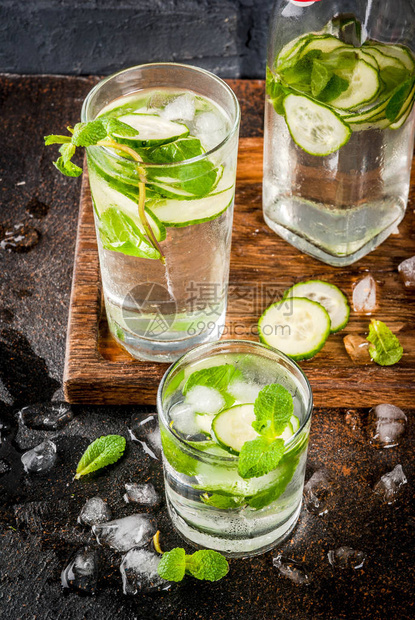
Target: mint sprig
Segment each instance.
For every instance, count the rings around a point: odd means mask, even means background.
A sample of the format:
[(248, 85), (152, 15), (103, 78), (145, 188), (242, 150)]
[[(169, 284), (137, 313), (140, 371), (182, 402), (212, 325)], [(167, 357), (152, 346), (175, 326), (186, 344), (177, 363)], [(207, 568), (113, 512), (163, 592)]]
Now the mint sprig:
[(225, 557), (218, 552), (211, 550), (200, 550), (190, 555), (186, 555), (184, 548), (175, 548), (170, 551), (164, 553), (158, 565), (157, 571), (161, 578), (169, 581), (180, 582), (187, 573), (199, 580), (218, 581), (227, 574), (229, 570), (229, 566)]
[(369, 334), (366, 339), (372, 344), (369, 347), (369, 353), (372, 359), (378, 364), (382, 366), (388, 366), (398, 363), (403, 354), (403, 349), (398, 339), (387, 326), (386, 324), (379, 320), (372, 319), (369, 325)]
[(119, 435), (109, 435), (100, 437), (90, 444), (78, 463), (75, 478), (76, 480), (83, 476), (98, 470), (119, 460), (124, 452), (126, 444), (125, 438)]
[(253, 428), (260, 436), (244, 443), (240, 452), (238, 462), (238, 473), (242, 478), (247, 479), (254, 477), (260, 477), (275, 469), (282, 458), (284, 453), (284, 440), (279, 437), (287, 425), (293, 413), (293, 400), (291, 394), (281, 385), (273, 384), (264, 387), (260, 392), (254, 404), (254, 411), (256, 419), (252, 424)]
[(187, 380), (183, 388), (183, 394), (186, 395), (194, 386), (204, 386), (218, 390), (220, 392), (225, 392), (232, 381), (242, 376), (240, 370), (231, 364), (221, 365), (199, 370), (192, 373)]

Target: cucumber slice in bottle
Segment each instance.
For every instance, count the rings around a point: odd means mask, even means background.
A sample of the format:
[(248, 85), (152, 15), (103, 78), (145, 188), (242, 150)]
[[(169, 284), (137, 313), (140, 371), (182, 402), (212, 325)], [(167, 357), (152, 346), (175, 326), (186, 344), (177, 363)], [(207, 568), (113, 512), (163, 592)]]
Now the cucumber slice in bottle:
[(293, 140), (302, 149), (312, 155), (321, 156), (326, 156), (338, 150), (349, 140), (351, 133), (350, 127), (330, 108), (322, 104), (316, 102), (305, 96), (290, 94), (283, 101), (287, 125)]
[(375, 99), (381, 87), (381, 83), (378, 70), (364, 60), (359, 59), (356, 64), (352, 73), (348, 72), (341, 73), (341, 77), (349, 80), (349, 87), (338, 97), (330, 102), (335, 108), (346, 109), (350, 109), (367, 103)]
[(331, 331), (331, 320), (323, 305), (305, 298), (292, 297), (290, 312), (287, 312), (286, 306), (281, 301), (268, 307), (258, 321), (258, 326), (260, 339), (264, 344), (281, 351), (293, 359), (298, 361), (311, 358), (322, 349)]
[(300, 51), (299, 57), (301, 57), (313, 50), (318, 50), (325, 54), (330, 53), (336, 49), (341, 48), (348, 48), (354, 50), (353, 46), (348, 45), (343, 42), (336, 37), (328, 34), (327, 35), (313, 36), (311, 38), (306, 45), (303, 46)]
[(410, 50), (406, 47), (401, 45), (397, 45), (383, 44), (377, 41), (368, 41), (361, 47), (366, 48), (369, 50), (376, 50), (380, 52), (384, 55), (389, 57), (394, 58), (401, 62), (407, 70), (408, 69), (411, 73), (415, 68), (415, 60)]
[(408, 104), (404, 111), (402, 112), (400, 117), (390, 125), (390, 129), (394, 130), (398, 129), (403, 126), (412, 111), (414, 103), (414, 99), (412, 97), (412, 99)]
[(402, 61), (392, 55), (388, 55), (381, 51), (377, 48), (373, 46), (367, 46), (362, 49), (361, 54), (367, 57), (369, 55), (373, 57), (377, 61), (378, 66), (381, 71), (387, 67), (392, 67), (398, 69), (404, 69), (406, 68)]
[(294, 285), (287, 291), (284, 297), (302, 297), (317, 302), (323, 306), (329, 315), (331, 322), (331, 333), (337, 332), (345, 327), (348, 322), (350, 313), (350, 307), (346, 297), (338, 287), (332, 284), (318, 280), (308, 280), (310, 281), (301, 282)]
[[(211, 428), (212, 434), (217, 443), (229, 452), (233, 454), (239, 454), (245, 441), (251, 441), (259, 436), (257, 432), (253, 429), (252, 424), (256, 419), (254, 411), (254, 404), (243, 404), (236, 405), (217, 414), (213, 419)], [(287, 441), (294, 435), (293, 426), (291, 419), (296, 416), (292, 416), (287, 426), (278, 437)]]
[(184, 138), (189, 134), (189, 130), (186, 125), (161, 118), (156, 115), (133, 113), (118, 117), (118, 120), (128, 125), (137, 130), (137, 135), (131, 137), (121, 136), (117, 134), (113, 134), (117, 141), (135, 147), (149, 147), (171, 142), (179, 138)]

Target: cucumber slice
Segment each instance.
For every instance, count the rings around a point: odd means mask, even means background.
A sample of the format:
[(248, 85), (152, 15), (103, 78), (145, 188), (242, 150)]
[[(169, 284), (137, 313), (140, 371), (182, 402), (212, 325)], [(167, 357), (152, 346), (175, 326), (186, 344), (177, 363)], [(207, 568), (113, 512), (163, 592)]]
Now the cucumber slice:
[(415, 60), (410, 50), (406, 47), (402, 45), (394, 45), (386, 44), (376, 41), (367, 41), (363, 46), (364, 48), (368, 47), (368, 50), (376, 50), (380, 52), (384, 55), (389, 57), (394, 58), (401, 62), (407, 70), (408, 69), (411, 73), (415, 68)]
[(374, 46), (366, 46), (360, 53), (366, 57), (370, 56), (377, 61), (378, 66), (381, 71), (387, 67), (393, 67), (397, 69), (406, 69), (405, 65), (397, 58), (391, 55), (387, 55)]
[[(244, 443), (252, 440), (259, 436), (257, 432), (253, 429), (252, 424), (256, 419), (254, 411), (254, 404), (243, 404), (241, 405), (236, 405), (217, 414), (213, 419), (211, 429), (212, 435), (219, 445), (228, 451), (233, 454), (239, 454)], [(279, 436), (282, 439), (286, 442), (294, 435), (292, 420), (293, 416), (287, 426)]]
[(302, 149), (312, 155), (321, 156), (326, 156), (338, 150), (349, 140), (351, 133), (349, 126), (327, 106), (317, 103), (305, 96), (291, 94), (284, 98), (283, 103), (287, 125), (293, 140)]
[(403, 111), (401, 115), (395, 122), (390, 125), (390, 128), (394, 130), (398, 129), (403, 126), (403, 125), (406, 121), (412, 111), (414, 103), (414, 99), (412, 97), (412, 99), (408, 104), (407, 108)]
[(381, 87), (379, 72), (365, 60), (358, 60), (352, 73), (348, 72), (339, 72), (341, 76), (349, 81), (349, 87), (338, 97), (330, 102), (335, 108), (348, 109), (363, 105), (375, 99)]
[(331, 333), (337, 332), (345, 327), (348, 322), (350, 313), (350, 307), (346, 297), (338, 287), (332, 284), (318, 280), (308, 280), (310, 281), (301, 282), (294, 285), (287, 291), (284, 297), (298, 297), (305, 298), (317, 302), (323, 306), (329, 315), (331, 323)]
[(179, 138), (185, 138), (189, 133), (189, 129), (183, 124), (163, 119), (156, 115), (134, 113), (125, 115), (117, 119), (137, 130), (137, 135), (131, 137), (121, 136), (114, 133), (114, 137), (119, 142), (135, 147), (145, 147), (154, 146), (174, 141)]
[(308, 43), (302, 47), (300, 51), (299, 57), (301, 57), (313, 50), (318, 50), (325, 54), (330, 53), (336, 49), (343, 47), (344, 48), (348, 48), (354, 50), (353, 46), (348, 45), (341, 41), (336, 37), (326, 34), (328, 35), (312, 36)]
[(258, 326), (260, 339), (264, 344), (281, 351), (295, 360), (310, 359), (319, 352), (324, 345), (330, 333), (331, 327), (330, 317), (324, 307), (318, 303), (304, 298), (292, 297), (291, 302), (290, 314), (282, 302), (274, 304), (267, 308), (259, 320)]
[(212, 422), (215, 417), (215, 415), (209, 414), (201, 414), (197, 413), (196, 416), (196, 423), (200, 429), (200, 431), (204, 434), (208, 436), (211, 436), (211, 432)]
[(314, 35), (306, 34), (307, 35), (302, 35), (292, 40), (285, 45), (280, 51), (276, 59), (275, 66), (277, 67), (278, 65), (287, 61), (298, 53), (304, 45), (308, 43)]

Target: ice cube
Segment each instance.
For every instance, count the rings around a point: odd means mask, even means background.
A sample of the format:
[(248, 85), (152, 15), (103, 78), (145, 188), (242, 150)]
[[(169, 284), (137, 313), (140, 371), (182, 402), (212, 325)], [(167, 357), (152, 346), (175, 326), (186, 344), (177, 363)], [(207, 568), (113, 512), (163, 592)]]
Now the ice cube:
[(28, 473), (41, 473), (49, 471), (54, 465), (57, 458), (56, 451), (57, 451), (55, 443), (49, 440), (45, 440), (40, 444), (36, 446), (32, 449), (26, 452), (20, 457), (25, 471)]
[(124, 556), (120, 566), (120, 570), (122, 578), (124, 595), (134, 595), (140, 592), (144, 593), (170, 589), (171, 584), (160, 577), (157, 572), (157, 568), (161, 558), (161, 556), (148, 549), (141, 549), (133, 548)]
[(99, 497), (94, 497), (87, 500), (82, 509), (78, 517), (78, 523), (90, 526), (103, 523), (110, 521), (112, 515), (109, 506)]
[(372, 275), (369, 274), (355, 284), (353, 291), (353, 307), (355, 312), (368, 315), (374, 312), (377, 308), (377, 287), (376, 282)]
[(195, 412), (206, 414), (216, 414), (225, 406), (225, 400), (218, 390), (204, 386), (195, 385), (186, 395), (186, 402), (192, 409)]
[(346, 547), (341, 547), (335, 550), (330, 550), (327, 555), (330, 563), (334, 568), (345, 569), (350, 569), (357, 570), (362, 568), (366, 559), (366, 555), (363, 551), (355, 550), (353, 548), (345, 546)]
[(195, 122), (196, 134), (203, 144), (208, 150), (216, 146), (224, 139), (226, 132), (226, 128), (224, 120), (219, 115), (210, 111), (208, 112), (199, 112), (195, 117)]
[(321, 468), (315, 472), (304, 486), (304, 505), (308, 512), (321, 516), (325, 515), (329, 510), (329, 500), (333, 493), (332, 488), (331, 477), (325, 468)]
[(393, 504), (398, 500), (401, 488), (403, 485), (407, 484), (407, 479), (400, 464), (398, 464), (392, 471), (382, 476), (380, 480), (376, 484), (373, 491), (382, 498), (383, 502), (389, 505)]
[(148, 543), (157, 531), (157, 523), (154, 517), (146, 514), (134, 514), (129, 516), (111, 521), (103, 524), (96, 524), (91, 528), (99, 544), (105, 544), (114, 549), (121, 552), (126, 552), (135, 547), (143, 547)]
[(133, 502), (145, 505), (151, 506), (155, 506), (159, 504), (161, 499), (154, 487), (151, 483), (147, 484), (126, 483), (125, 486), (126, 493), (124, 496), (124, 500), (128, 503)]
[(406, 288), (411, 289), (415, 289), (415, 256), (407, 259), (400, 263), (398, 267), (398, 271), (403, 283)]
[(229, 394), (235, 398), (237, 402), (244, 403), (254, 403), (258, 395), (261, 390), (261, 386), (252, 382), (250, 383), (239, 380), (234, 380), (231, 384), (228, 389)]
[(162, 450), (160, 432), (158, 422), (157, 415), (151, 414), (142, 419), (142, 415), (133, 415), (131, 419), (131, 427), (129, 431), (131, 439), (141, 444), (143, 450), (153, 458), (159, 460)]
[(177, 120), (192, 121), (195, 115), (195, 97), (189, 93), (186, 93), (181, 95), (170, 101), (160, 113), (161, 117), (167, 120), (175, 121)]
[(307, 571), (306, 567), (302, 564), (280, 554), (272, 559), (273, 565), (279, 570), (280, 574), (289, 579), (298, 585), (310, 585), (310, 578)]
[(31, 429), (51, 431), (60, 429), (71, 420), (73, 419), (73, 414), (70, 405), (62, 402), (63, 403), (39, 403), (24, 407), (18, 414), (21, 421), (24, 425)]
[(61, 582), (63, 587), (72, 589), (79, 590), (85, 593), (94, 594), (96, 589), (98, 577), (98, 555), (97, 551), (89, 547), (85, 547), (78, 550), (72, 557), (69, 563), (61, 574)]
[(173, 423), (173, 428), (187, 439), (193, 438), (200, 433), (200, 429), (197, 423), (195, 412), (195, 410), (191, 405), (181, 402), (176, 404), (170, 409), (169, 414)]
[(366, 339), (361, 336), (353, 334), (348, 334), (343, 340), (345, 348), (349, 356), (354, 363), (360, 365), (365, 365), (373, 362), (369, 353), (369, 343)]
[(391, 404), (379, 404), (370, 410), (369, 414), (367, 430), (369, 437), (369, 442), (376, 447), (381, 448), (391, 448), (397, 446), (399, 443), (401, 435), (405, 432), (407, 417), (401, 409)]

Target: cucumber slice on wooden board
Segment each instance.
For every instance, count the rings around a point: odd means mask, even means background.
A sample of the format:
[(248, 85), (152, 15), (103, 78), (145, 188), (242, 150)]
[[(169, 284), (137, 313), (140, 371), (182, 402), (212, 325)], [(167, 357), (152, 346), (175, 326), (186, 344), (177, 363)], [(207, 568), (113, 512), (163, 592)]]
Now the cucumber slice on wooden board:
[(349, 126), (331, 109), (323, 104), (317, 103), (306, 96), (290, 94), (284, 99), (283, 103), (287, 125), (294, 142), (305, 151), (312, 155), (326, 156), (338, 150), (349, 140), (351, 133)]
[(189, 133), (189, 129), (183, 124), (163, 119), (156, 115), (133, 113), (118, 117), (118, 120), (128, 125), (137, 130), (137, 135), (132, 137), (120, 136), (114, 133), (114, 137), (119, 142), (135, 147), (149, 147), (171, 142), (177, 139), (186, 137)]
[(348, 322), (350, 313), (350, 307), (346, 297), (338, 287), (332, 284), (318, 280), (308, 280), (310, 281), (301, 282), (294, 285), (285, 293), (284, 298), (295, 297), (303, 297), (321, 304), (326, 310), (330, 317), (331, 323), (331, 333), (337, 332), (345, 327)]
[(324, 307), (318, 303), (305, 298), (291, 297), (290, 312), (283, 303), (279, 302), (268, 307), (259, 320), (258, 326), (260, 339), (264, 344), (281, 351), (296, 361), (312, 358), (324, 345), (331, 331), (331, 323), (329, 315)]

